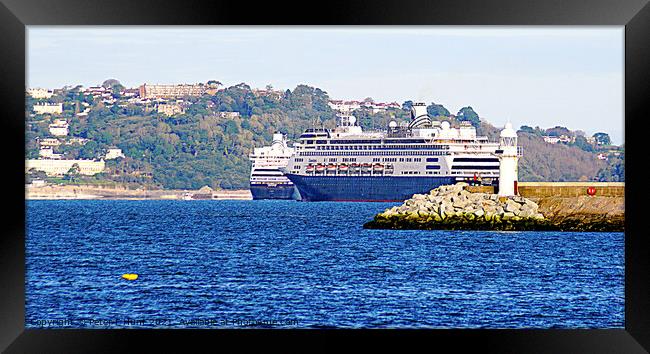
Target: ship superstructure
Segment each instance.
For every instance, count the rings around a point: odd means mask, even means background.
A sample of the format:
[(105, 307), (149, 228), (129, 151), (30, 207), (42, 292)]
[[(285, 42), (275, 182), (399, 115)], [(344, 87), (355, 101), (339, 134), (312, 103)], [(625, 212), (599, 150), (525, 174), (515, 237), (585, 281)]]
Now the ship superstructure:
[(294, 153), (294, 149), (288, 146), (286, 138), (282, 133), (275, 133), (271, 145), (258, 148), (254, 148), (253, 152), (248, 156), (252, 162), (250, 181), (250, 189), (254, 199), (293, 199), (295, 191), (294, 184), (281, 172), (279, 168), (286, 167), (290, 158)]
[(460, 127), (452, 128), (449, 122), (432, 121), (428, 114), (424, 103), (414, 103), (411, 109), (411, 121), (398, 124), (394, 120), (384, 132), (364, 132), (353, 116), (340, 116), (338, 126), (332, 130), (316, 128), (306, 130), (294, 146), (295, 153), (284, 170), (287, 176), (296, 186), (303, 200), (312, 201), (402, 201), (417, 193), (425, 193), (441, 185), (455, 183), (459, 181), (481, 181), (485, 184), (497, 183), (499, 175), (499, 159), (495, 154), (499, 149), (499, 142), (490, 142), (486, 136), (477, 136), (475, 128), (468, 122), (461, 122)]

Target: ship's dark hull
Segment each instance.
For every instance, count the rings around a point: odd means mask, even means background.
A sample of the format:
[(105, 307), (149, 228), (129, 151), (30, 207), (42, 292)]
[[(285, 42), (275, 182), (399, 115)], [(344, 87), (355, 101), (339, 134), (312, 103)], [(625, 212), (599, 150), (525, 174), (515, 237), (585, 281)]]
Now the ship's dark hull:
[(295, 189), (293, 185), (281, 184), (272, 186), (264, 184), (251, 184), (250, 188), (252, 196), (254, 200), (265, 199), (294, 199)]
[(455, 177), (421, 177), (407, 176), (403, 177), (383, 176), (353, 176), (305, 176), (293, 174), (287, 174), (288, 178), (295, 184), (303, 201), (402, 201), (411, 198), (413, 194), (427, 193), (438, 186), (456, 183)]

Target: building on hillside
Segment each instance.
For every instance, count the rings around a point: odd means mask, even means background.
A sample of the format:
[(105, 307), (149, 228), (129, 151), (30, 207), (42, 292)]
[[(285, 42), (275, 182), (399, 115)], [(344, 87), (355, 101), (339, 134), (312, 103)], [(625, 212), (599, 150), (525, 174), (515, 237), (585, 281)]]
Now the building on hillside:
[(219, 112), (219, 116), (222, 118), (231, 119), (236, 118), (240, 116), (239, 112)]
[(560, 141), (559, 137), (553, 136), (543, 136), (543, 140), (547, 143), (551, 144), (555, 144), (559, 142)]
[(602, 160), (606, 160), (608, 159), (607, 155), (603, 153), (599, 153), (597, 156), (598, 159)]
[(35, 104), (33, 107), (34, 112), (38, 114), (61, 114), (63, 111), (63, 104), (61, 103), (43, 103), (41, 104)]
[(85, 94), (94, 96), (93, 97), (93, 98), (97, 98), (106, 97), (106, 95), (110, 95), (112, 98), (112, 91), (110, 88), (106, 88), (102, 86), (93, 86), (85, 89), (83, 91)]
[(147, 84), (145, 83), (139, 87), (139, 96), (142, 98), (174, 98), (186, 96), (200, 96), (206, 94), (206, 90), (210, 88), (204, 84)]
[(284, 94), (284, 92), (279, 90), (255, 89), (251, 90), (255, 96), (260, 97), (270, 97), (278, 99), (282, 98)]
[(181, 114), (185, 113), (185, 110), (183, 106), (179, 104), (175, 103), (160, 103), (162, 104), (158, 104), (157, 109), (158, 112), (164, 114), (168, 116), (171, 116), (175, 114)]
[(120, 95), (124, 98), (134, 98), (139, 96), (139, 89), (137, 88), (127, 88), (120, 92)]
[(620, 148), (615, 148), (617, 149), (611, 149), (607, 152), (610, 156), (614, 156), (617, 157), (621, 156), (622, 152), (621, 152)]
[(40, 88), (32, 88), (27, 91), (29, 95), (33, 98), (38, 99), (45, 99), (50, 98), (55, 94), (52, 90)]
[(25, 164), (26, 172), (32, 169), (45, 172), (49, 176), (63, 176), (76, 164), (79, 168), (79, 173), (83, 175), (94, 175), (103, 172), (105, 168), (105, 162), (102, 160), (98, 161), (92, 160), (67, 160), (59, 159), (61, 160), (53, 159), (28, 159)]
[(65, 142), (66, 145), (70, 145), (74, 144), (85, 145), (91, 139), (76, 137), (72, 137)]
[(60, 154), (55, 154), (52, 148), (43, 148), (39, 149), (39, 157), (43, 158), (44, 159), (62, 159), (64, 155)]
[(363, 102), (355, 101), (333, 100), (329, 100), (328, 104), (332, 109), (338, 111), (342, 113), (349, 113), (357, 109), (361, 108)]
[(400, 107), (402, 106), (395, 102), (389, 103), (384, 103), (378, 102), (380, 103), (372, 103), (367, 107), (372, 110), (373, 114), (376, 113), (385, 111), (390, 108), (402, 108)]
[(69, 131), (69, 125), (66, 120), (61, 119), (57, 119), (51, 124), (49, 124), (49, 130), (52, 135), (57, 136), (67, 136)]
[(61, 141), (59, 139), (55, 138), (44, 138), (38, 140), (40, 148), (47, 147), (53, 147), (61, 145)]
[(575, 142), (575, 137), (570, 137), (566, 135), (562, 135), (560, 136), (543, 136), (543, 138), (545, 142), (550, 144), (563, 143), (571, 143)]
[(125, 156), (120, 148), (109, 148), (106, 153), (105, 160), (109, 160), (119, 158), (124, 158)]
[(396, 102), (385, 103), (381, 102), (363, 101), (359, 101), (353, 100), (349, 101), (339, 100), (331, 100), (327, 103), (332, 109), (342, 113), (348, 114), (357, 109), (364, 108), (370, 109), (374, 113), (382, 112), (388, 109), (400, 109), (401, 105)]

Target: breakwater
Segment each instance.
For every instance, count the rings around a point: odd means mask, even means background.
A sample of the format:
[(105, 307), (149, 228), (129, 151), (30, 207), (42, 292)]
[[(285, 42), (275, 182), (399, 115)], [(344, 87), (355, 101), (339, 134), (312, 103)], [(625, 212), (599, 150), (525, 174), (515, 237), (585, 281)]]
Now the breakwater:
[(574, 197), (551, 196), (526, 198), (522, 196), (502, 197), (490, 193), (474, 192), (476, 189), (463, 183), (450, 186), (442, 186), (433, 190), (428, 194), (416, 194), (401, 205), (390, 208), (376, 215), (373, 220), (365, 224), (363, 228), (376, 229), (437, 229), (460, 230), (563, 231), (624, 231), (624, 205), (622, 197), (582, 196)]

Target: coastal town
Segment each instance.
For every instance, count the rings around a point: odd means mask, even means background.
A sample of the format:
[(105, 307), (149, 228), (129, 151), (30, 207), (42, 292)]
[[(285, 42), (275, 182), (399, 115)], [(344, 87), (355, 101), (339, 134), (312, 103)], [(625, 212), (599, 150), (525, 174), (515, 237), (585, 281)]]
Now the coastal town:
[[(132, 150), (124, 151), (125, 144), (115, 143), (117, 139), (106, 138), (106, 133), (99, 134), (80, 129), (80, 123), (87, 124), (93, 120), (106, 119), (123, 120), (133, 116), (142, 116), (157, 121), (187, 117), (197, 112), (197, 107), (203, 106), (207, 109), (215, 112), (218, 119), (226, 122), (225, 135), (232, 122), (237, 122), (238, 130), (246, 127), (246, 119), (240, 109), (232, 109), (220, 102), (227, 102), (229, 97), (214, 99), (228, 90), (243, 89), (252, 99), (276, 102), (286, 98), (287, 92), (275, 89), (270, 85), (260, 89), (241, 84), (228, 88), (216, 80), (193, 84), (152, 84), (146, 83), (134, 88), (127, 88), (114, 79), (108, 79), (100, 85), (87, 87), (80, 86), (57, 88), (30, 88), (26, 91), (27, 99), (27, 128), (26, 184), (29, 196), (46, 198), (52, 194), (44, 193), (46, 185), (55, 190), (75, 186), (74, 191), (89, 187), (112, 191), (98, 194), (107, 197), (122, 195), (119, 190), (126, 190), (129, 197), (138, 196), (133, 191), (164, 189), (177, 191), (167, 195), (179, 199), (202, 195), (198, 191), (201, 186), (176, 188), (157, 188), (147, 184), (154, 179), (154, 172), (148, 162), (156, 158), (153, 147), (140, 156)], [(624, 151), (621, 147), (612, 145), (606, 133), (599, 133), (589, 136), (581, 131), (572, 132), (560, 126), (546, 130), (523, 126), (520, 131), (541, 137), (544, 144), (574, 146), (581, 142), (588, 150), (592, 150), (596, 159), (606, 163), (609, 158), (620, 159)], [(370, 98), (359, 100), (328, 99), (326, 108), (338, 115), (367, 114), (366, 123), (375, 126), (377, 120), (386, 117), (397, 117), (404, 112), (405, 103), (391, 102), (377, 102)], [(465, 108), (455, 116), (440, 105), (433, 104), (426, 109), (431, 113), (438, 114), (453, 121), (461, 121)], [(207, 183), (203, 186), (217, 191), (238, 190), (237, 199), (251, 198), (245, 186), (230, 188)], [(70, 197), (70, 193), (60, 191), (51, 193)], [(98, 195), (94, 193), (72, 193), (80, 197), (87, 195)], [(221, 198), (227, 198), (232, 194), (222, 193)], [(149, 199), (157, 194), (149, 192)], [(131, 162), (125, 167), (125, 160)], [(116, 134), (124, 134), (118, 129)], [(145, 161), (139, 164), (133, 161)]]

